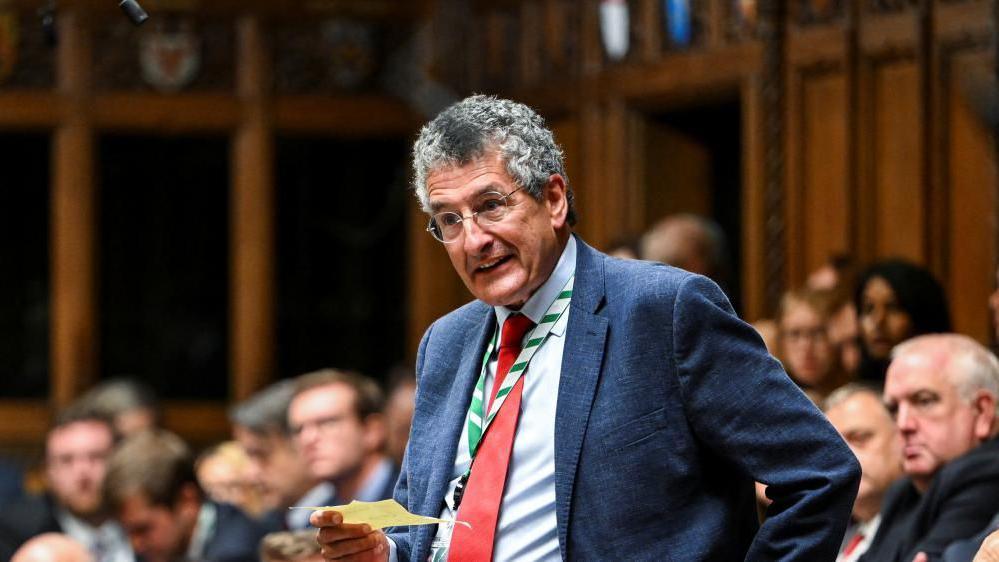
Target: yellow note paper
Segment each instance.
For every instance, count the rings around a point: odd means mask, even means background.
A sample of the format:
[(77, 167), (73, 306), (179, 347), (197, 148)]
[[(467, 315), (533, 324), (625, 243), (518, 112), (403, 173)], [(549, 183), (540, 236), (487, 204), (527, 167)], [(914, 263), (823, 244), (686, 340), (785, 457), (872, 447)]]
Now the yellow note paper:
[[(336, 506), (310, 506), (292, 507), (288, 509), (333, 510), (342, 514), (344, 523), (353, 524), (367, 524), (373, 529), (382, 529), (387, 527), (447, 523), (452, 522), (448, 520), (412, 514), (392, 498), (376, 502), (363, 502), (355, 500), (346, 505)], [(457, 523), (472, 528), (467, 522), (455, 521)]]

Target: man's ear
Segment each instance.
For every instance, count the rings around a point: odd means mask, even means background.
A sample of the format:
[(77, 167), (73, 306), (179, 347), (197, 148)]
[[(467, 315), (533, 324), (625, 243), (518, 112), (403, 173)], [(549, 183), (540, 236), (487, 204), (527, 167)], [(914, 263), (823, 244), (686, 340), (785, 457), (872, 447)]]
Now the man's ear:
[(175, 501), (175, 510), (179, 513), (192, 513), (197, 514), (201, 507), (202, 499), (202, 494), (196, 484), (192, 482), (188, 482), (181, 485)]
[(568, 213), (568, 207), (567, 186), (563, 177), (559, 174), (551, 174), (544, 189), (543, 195), (544, 201), (548, 208), (551, 216), (553, 228), (557, 230), (566, 225)]
[(974, 399), (973, 404), (976, 411), (974, 430), (975, 437), (981, 440), (985, 440), (991, 437), (994, 432), (994, 426), (996, 422), (996, 397), (990, 392), (983, 390), (979, 390)]
[(384, 415), (380, 413), (375, 413), (367, 416), (363, 421), (364, 427), (364, 445), (367, 450), (373, 452), (380, 452), (384, 451), (387, 439), (387, 430)]

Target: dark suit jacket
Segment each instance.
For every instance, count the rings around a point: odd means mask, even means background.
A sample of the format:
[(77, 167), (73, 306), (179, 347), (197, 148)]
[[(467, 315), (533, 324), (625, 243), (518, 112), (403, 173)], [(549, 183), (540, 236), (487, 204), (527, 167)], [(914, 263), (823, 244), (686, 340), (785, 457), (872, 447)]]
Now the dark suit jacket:
[(48, 532), (63, 532), (55, 516), (54, 502), (50, 496), (44, 496), (26, 496), (0, 508), (0, 560), (10, 560), (15, 552), (24, 542), (37, 535)]
[(976, 535), (970, 538), (956, 541), (948, 546), (945, 550), (942, 558), (943, 562), (972, 562), (975, 556), (986, 538), (992, 533), (999, 529), (999, 515), (996, 515), (985, 529)]
[[(771, 560), (834, 560), (849, 518), (859, 479), (859, 465), (838, 434), (771, 357), (752, 328), (737, 318), (721, 290), (709, 280), (665, 265), (612, 259), (578, 241), (576, 278), (567, 327), (555, 424), (556, 517), (562, 559), (688, 561)], [(491, 307), (477, 300), (433, 323), (422, 340), (416, 365), (418, 382), (413, 427), (395, 499), (415, 513), (438, 517), (453, 466), (459, 436), (495, 317)], [(401, 560), (426, 561), (435, 527), (429, 524), (391, 535)], [(768, 484), (773, 501), (766, 523), (758, 529), (753, 487), (754, 479)]]
[(253, 520), (236, 507), (229, 504), (216, 504), (216, 522), (212, 533), (207, 540), (203, 551), (202, 562), (259, 562), (259, 543), (267, 531), (259, 523)]
[(390, 476), (383, 487), (378, 496), (378, 500), (381, 500), (393, 498), (395, 489), (400, 473), (400, 468), (393, 463), (392, 466), (392, 471)]
[(944, 549), (952, 542), (973, 536), (984, 528), (992, 518), (999, 503), (999, 439), (992, 439), (941, 468), (924, 494), (920, 495), (907, 477), (895, 483), (886, 494), (882, 511), (882, 522), (870, 548), (860, 560), (864, 562), (910, 562), (918, 552), (925, 552), (932, 561), (941, 559)]

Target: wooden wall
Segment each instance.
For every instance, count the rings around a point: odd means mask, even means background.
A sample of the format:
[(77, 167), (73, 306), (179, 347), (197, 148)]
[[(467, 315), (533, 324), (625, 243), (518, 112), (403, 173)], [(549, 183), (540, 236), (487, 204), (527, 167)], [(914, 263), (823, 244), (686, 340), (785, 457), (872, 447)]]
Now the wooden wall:
[[(718, 167), (698, 146), (657, 126), (657, 117), (711, 104), (736, 105), (739, 140), (738, 230), (742, 311), (749, 320), (768, 315), (782, 289), (797, 285), (832, 253), (847, 252), (864, 262), (896, 254), (926, 264), (944, 281), (951, 299), (956, 328), (984, 342), (991, 340), (986, 298), (993, 287), (998, 251), (996, 153), (990, 126), (982, 117), (994, 101), (995, 31), (992, 1), (978, 0), (748, 1), (748, 17), (739, 17), (732, 2), (691, 0), (695, 34), (691, 46), (675, 46), (664, 27), (660, 0), (631, 0), (630, 51), (622, 61), (609, 61), (600, 42), (599, 0), (437, 0), (433, 2), (311, 2), (289, 12), (267, 1), (188, 4), (234, 23), (235, 49), (232, 90), (169, 94), (107, 90), (94, 85), (95, 38), (103, 20), (122, 16), (97, 1), (61, 2), (54, 87), (0, 90), (0, 130), (43, 130), (52, 132), (52, 394), (42, 402), (0, 401), (0, 442), (37, 440), (53, 407), (64, 405), (96, 378), (94, 136), (101, 131), (219, 131), (231, 138), (230, 398), (242, 398), (267, 381), (273, 361), (274, 223), (268, 209), (273, 197), (274, 134), (283, 131), (340, 135), (410, 135), (424, 118), (398, 99), (383, 94), (283, 93), (270, 87), (275, 67), (268, 24), (362, 5), (381, 16), (426, 24), (432, 49), (429, 73), (460, 96), (474, 91), (503, 94), (532, 104), (546, 116), (567, 153), (568, 171), (580, 211), (579, 233), (599, 248), (623, 235), (641, 233), (662, 211), (706, 209), (708, 198), (693, 188)], [(425, 218), (414, 205), (410, 209), (407, 348), (412, 356), (423, 331), (435, 318), (469, 299), (441, 247), (424, 232)], [(225, 434), (222, 403), (170, 404), (167, 421), (186, 432)], [(665, 159), (681, 180), (660, 174)]]
[[(901, 256), (928, 266), (943, 282), (951, 299), (955, 328), (985, 343), (992, 340), (987, 297), (993, 288), (998, 248), (996, 152), (986, 106), (996, 103), (993, 3), (983, 0), (895, 2), (884, 0), (759, 2), (754, 22), (739, 21), (726, 1), (692, 2), (694, 17), (700, 27), (692, 46), (672, 48), (662, 27), (662, 3), (651, 0), (631, 1), (631, 49), (623, 61), (611, 62), (601, 52), (597, 1), (512, 0), (479, 3), (474, 29), (484, 29), (480, 40), (471, 37), (469, 81), (474, 90), (501, 93), (535, 104), (569, 134), (559, 138), (568, 148), (569, 165), (583, 163), (573, 178), (581, 212), (580, 232), (592, 243), (602, 247), (621, 234), (641, 232), (653, 220), (647, 201), (658, 201), (659, 209), (701, 211), (704, 200), (675, 186), (697, 182), (694, 152), (686, 170), (656, 181), (643, 180), (648, 165), (672, 160), (662, 150), (688, 151), (647, 127), (651, 113), (697, 107), (712, 99), (737, 99), (741, 107), (741, 271), (743, 315), (752, 320), (770, 313), (781, 290), (796, 285), (834, 253), (852, 254), (863, 264), (882, 257)], [(502, 73), (503, 61), (508, 69), (546, 63), (567, 44), (575, 60), (547, 72)], [(561, 11), (571, 4), (584, 12), (556, 25), (534, 15)], [(550, 41), (542, 46), (531, 43), (538, 34)]]
[[(423, 2), (317, 2), (310, 9), (279, 10), (274, 2), (211, 3), (155, 1), (142, 3), (157, 17), (159, 9), (178, 10), (184, 16), (219, 18), (235, 37), (229, 72), (235, 77), (231, 89), (224, 86), (165, 93), (138, 86), (133, 91), (98, 82), (100, 60), (95, 47), (111, 30), (120, 29), (124, 15), (100, 2), (60, 2), (56, 22), (59, 43), (54, 48), (53, 87), (20, 87), (17, 82), (0, 85), (0, 131), (48, 131), (52, 136), (50, 380), (50, 395), (44, 400), (15, 400), (0, 398), (0, 446), (15, 447), (40, 444), (52, 412), (69, 403), (99, 378), (98, 256), (95, 246), (98, 225), (96, 155), (97, 136), (104, 131), (155, 134), (216, 133), (231, 139), (229, 306), (229, 358), (228, 399), (243, 399), (268, 382), (274, 373), (275, 352), (274, 137), (282, 133), (323, 135), (343, 138), (392, 136), (409, 138), (422, 119), (403, 101), (383, 93), (302, 92), (286, 94), (274, 85), (274, 30), (280, 26), (343, 14), (406, 22), (424, 14)], [(165, 424), (200, 445), (229, 435), (224, 403), (209, 401), (174, 401), (166, 404)], [(0, 5), (22, 14), (33, 14), (43, 3), (27, 1)], [(33, 26), (34, 18), (21, 19)]]

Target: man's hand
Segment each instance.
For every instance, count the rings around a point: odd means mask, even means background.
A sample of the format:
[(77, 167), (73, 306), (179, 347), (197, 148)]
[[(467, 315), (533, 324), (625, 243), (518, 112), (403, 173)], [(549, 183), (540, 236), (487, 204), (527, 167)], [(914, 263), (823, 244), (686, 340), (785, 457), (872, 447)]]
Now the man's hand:
[(314, 511), (310, 517), (310, 524), (319, 528), (317, 540), (321, 546), (322, 555), (327, 560), (338, 560), (358, 562), (387, 562), (389, 553), (388, 538), (379, 530), (372, 530), (367, 524), (343, 524), (342, 515), (335, 511)]
[(975, 556), (974, 562), (999, 562), (999, 531), (992, 533), (985, 538), (981, 547)]

